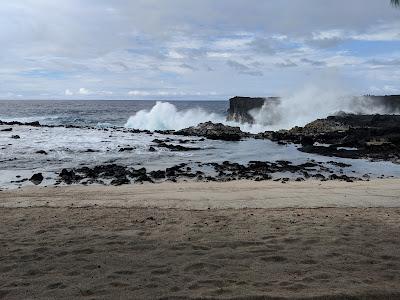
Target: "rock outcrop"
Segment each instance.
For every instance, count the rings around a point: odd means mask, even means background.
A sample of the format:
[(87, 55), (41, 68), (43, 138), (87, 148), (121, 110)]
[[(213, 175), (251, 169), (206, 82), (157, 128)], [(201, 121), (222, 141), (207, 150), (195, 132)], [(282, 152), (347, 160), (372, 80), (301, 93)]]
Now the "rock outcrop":
[[(365, 115), (344, 114), (336, 116), (331, 116), (325, 119), (319, 119), (308, 124), (303, 127), (296, 127), (289, 130), (283, 130), (275, 132), (266, 132), (258, 135), (258, 137), (264, 137), (282, 143), (290, 142), (302, 145), (301, 151), (309, 153), (314, 153), (327, 156), (333, 156), (347, 158), (366, 158), (376, 160), (389, 160), (396, 163), (400, 163), (400, 115)], [(316, 145), (314, 143), (326, 144), (329, 146)]]
[(237, 141), (244, 137), (249, 135), (241, 131), (240, 127), (236, 127), (228, 126), (221, 123), (204, 122), (206, 123), (201, 123), (196, 126), (191, 127), (184, 129), (175, 132), (176, 135), (191, 136), (196, 136), (203, 137), (214, 140)]
[(279, 101), (279, 98), (272, 97), (266, 98), (262, 98), (240, 97), (234, 97), (229, 100), (229, 106), (227, 118), (227, 121), (234, 121), (240, 123), (248, 123), (253, 124), (255, 119), (251, 116), (250, 111), (255, 109), (259, 109), (263, 106), (266, 101), (277, 102)]

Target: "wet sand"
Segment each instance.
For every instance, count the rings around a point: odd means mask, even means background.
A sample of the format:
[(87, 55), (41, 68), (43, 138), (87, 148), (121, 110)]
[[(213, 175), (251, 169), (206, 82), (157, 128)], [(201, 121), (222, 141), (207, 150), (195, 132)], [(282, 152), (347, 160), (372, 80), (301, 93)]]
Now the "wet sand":
[[(312, 182), (287, 184), (240, 182), (235, 184), (175, 184), (100, 188), (94, 187), (39, 188), (0, 192), (0, 299), (176, 299), (199, 298), (228, 299), (270, 299), (275, 296), (290, 299), (400, 299), (400, 199), (399, 180), (387, 180), (362, 183), (327, 182), (318, 187)], [(210, 208), (214, 199), (221, 200)], [(250, 208), (244, 208), (246, 199)], [(324, 206), (324, 195), (328, 197)]]

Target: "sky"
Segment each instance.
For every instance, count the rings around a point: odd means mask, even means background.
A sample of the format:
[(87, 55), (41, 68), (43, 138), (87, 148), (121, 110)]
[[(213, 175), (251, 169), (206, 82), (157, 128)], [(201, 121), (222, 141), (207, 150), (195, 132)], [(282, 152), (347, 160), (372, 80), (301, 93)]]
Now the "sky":
[(199, 100), (226, 99), (235, 95), (258, 96), (279, 96), (312, 84), (316, 85), (334, 82), (335, 88), (345, 89), (354, 94), (400, 94), (400, 8), (393, 7), (388, 0), (139, 0), (14, 0), (0, 2), (0, 99), (172, 99)]

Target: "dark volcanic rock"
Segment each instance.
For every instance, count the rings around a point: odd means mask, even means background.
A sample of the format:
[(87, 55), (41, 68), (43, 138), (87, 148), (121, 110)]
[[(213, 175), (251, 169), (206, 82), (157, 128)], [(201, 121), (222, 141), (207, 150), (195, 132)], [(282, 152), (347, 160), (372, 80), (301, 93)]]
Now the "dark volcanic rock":
[(146, 168), (142, 168), (138, 169), (132, 169), (129, 173), (129, 177), (136, 178), (134, 177), (139, 177), (145, 175), (146, 175), (147, 171), (146, 172)]
[(120, 147), (119, 152), (132, 151), (136, 148), (132, 147), (124, 147), (126, 148), (121, 148)]
[(156, 152), (157, 151), (154, 147), (150, 146), (148, 151), (151, 152)]
[[(289, 130), (283, 130), (275, 132), (265, 132), (256, 136), (259, 138), (265, 138), (282, 143), (291, 143), (302, 144), (303, 147), (298, 150), (309, 153), (315, 153), (320, 155), (341, 157), (346, 158), (364, 158), (376, 160), (388, 160), (396, 163), (400, 163), (400, 115), (364, 115), (342, 114), (337, 116), (331, 116), (325, 119), (318, 119), (302, 127), (295, 127)], [(322, 144), (326, 144), (329, 146), (322, 146), (314, 145), (315, 142)]]
[(12, 135), (11, 138), (14, 139), (20, 139), (20, 136), (18, 135)]
[(196, 136), (205, 137), (209, 139), (216, 140), (235, 141), (239, 141), (243, 137), (249, 136), (249, 135), (241, 131), (239, 127), (235, 127), (224, 125), (220, 123), (205, 122), (193, 127), (186, 128), (176, 132), (175, 134), (179, 135), (190, 136)]
[(152, 171), (150, 172), (150, 176), (155, 179), (164, 179), (166, 176), (166, 172), (162, 170), (157, 170), (159, 171)]
[(118, 186), (126, 184), (130, 184), (130, 180), (125, 176), (123, 176), (118, 178), (117, 178), (113, 180), (112, 180), (110, 184), (114, 186)]
[(59, 176), (62, 180), (64, 182), (67, 184), (72, 184), (73, 182), (77, 182), (82, 179), (79, 175), (78, 177), (73, 170), (62, 169), (62, 170), (59, 175)]
[(37, 173), (35, 174), (29, 179), (33, 184), (38, 185), (42, 183), (40, 182), (42, 182), (44, 178), (42, 174), (43, 173)]
[(10, 128), (7, 128), (0, 130), (2, 132), (10, 132), (14, 129)]
[(28, 122), (22, 123), (24, 122), (13, 121), (9, 122), (3, 121), (0, 120), (0, 125), (9, 125), (9, 126), (13, 125), (28, 126), (39, 127), (41, 126), (39, 122), (37, 121), (32, 122)]
[(146, 182), (154, 183), (152, 179), (145, 173), (146, 174), (142, 174), (135, 179), (136, 184), (137, 183), (141, 183)]
[(35, 152), (36, 154), (40, 154), (47, 155), (48, 153), (44, 150), (40, 150)]
[(254, 124), (254, 119), (250, 112), (250, 111), (255, 110), (262, 109), (263, 105), (267, 105), (266, 108), (271, 108), (271, 109), (280, 103), (280, 97), (269, 97), (265, 98), (255, 97), (256, 98), (248, 97), (234, 97), (229, 100), (229, 105), (230, 105), (228, 110), (227, 121), (233, 121), (241, 123), (247, 123)]
[(168, 144), (163, 142), (159, 143), (158, 142), (158, 147), (165, 148), (166, 148), (172, 151), (178, 151), (182, 152), (187, 151), (194, 151), (201, 150), (201, 148), (195, 147), (186, 147), (179, 145)]
[(260, 109), (264, 104), (267, 98), (262, 98), (240, 97), (236, 96), (236, 97), (229, 99), (229, 106), (227, 118), (227, 121), (233, 121), (241, 123), (254, 123), (254, 118), (250, 115), (249, 111), (255, 109)]

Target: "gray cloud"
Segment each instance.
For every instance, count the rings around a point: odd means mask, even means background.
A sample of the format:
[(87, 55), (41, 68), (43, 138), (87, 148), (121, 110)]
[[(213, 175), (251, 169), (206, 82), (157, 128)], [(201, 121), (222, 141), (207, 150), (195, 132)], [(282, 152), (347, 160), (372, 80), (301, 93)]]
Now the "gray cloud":
[(274, 43), (269, 39), (262, 38), (258, 38), (249, 43), (249, 46), (255, 51), (259, 53), (272, 55), (276, 53), (275, 46), (274, 48)]
[(228, 60), (227, 63), (227, 65), (235, 70), (240, 74), (248, 75), (253, 76), (261, 76), (264, 74), (261, 71), (252, 69), (246, 65), (243, 64), (232, 60)]
[(313, 66), (326, 66), (326, 63), (322, 61), (318, 61), (309, 59), (308, 58), (305, 58), (301, 59), (301, 61), (307, 64), (309, 64)]
[(275, 66), (282, 68), (286, 68), (297, 67), (298, 65), (289, 59), (287, 59), (287, 60), (281, 63), (276, 63)]
[(387, 60), (377, 59), (373, 59), (366, 62), (368, 64), (376, 66), (400, 66), (400, 58), (398, 59), (391, 59)]

